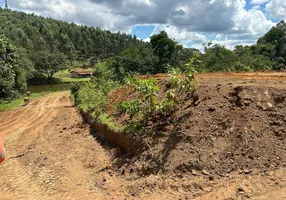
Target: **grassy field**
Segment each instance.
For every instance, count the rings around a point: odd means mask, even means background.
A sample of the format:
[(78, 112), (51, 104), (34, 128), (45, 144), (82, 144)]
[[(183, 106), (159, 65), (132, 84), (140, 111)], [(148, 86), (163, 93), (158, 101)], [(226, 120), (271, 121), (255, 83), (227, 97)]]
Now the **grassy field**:
[[(24, 96), (20, 96), (19, 98), (9, 101), (0, 101), (0, 111), (7, 110), (19, 107), (20, 106), (24, 105)], [(31, 94), (30, 98), (31, 100), (34, 99), (41, 97), (45, 95), (49, 94), (49, 92), (44, 92), (40, 93), (35, 93)]]
[(69, 83), (82, 82), (86, 82), (90, 80), (92, 78), (76, 78), (64, 77), (60, 77), (62, 78), (58, 78), (60, 79), (62, 83)]

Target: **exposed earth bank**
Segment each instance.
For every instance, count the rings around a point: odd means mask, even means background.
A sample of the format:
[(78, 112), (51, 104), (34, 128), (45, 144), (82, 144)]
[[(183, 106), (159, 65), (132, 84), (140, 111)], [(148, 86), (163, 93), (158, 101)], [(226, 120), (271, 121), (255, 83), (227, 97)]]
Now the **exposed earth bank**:
[(250, 199), (286, 199), (286, 138), (285, 130), (286, 118), (286, 83), (284, 78), (270, 77), (260, 80), (259, 76), (241, 77), (206, 75), (201, 75), (200, 85), (196, 93), (198, 98), (186, 100), (175, 113), (166, 119), (150, 124), (150, 128), (157, 129), (160, 134), (155, 137), (149, 135), (142, 138), (149, 148), (142, 153), (132, 157), (119, 149), (111, 147), (106, 141), (97, 138), (88, 125), (84, 123), (79, 113), (70, 100), (67, 92), (58, 93), (35, 100), (25, 107), (0, 113), (0, 134), (4, 139), (9, 158), (0, 166), (1, 174), (1, 199)]
[[(139, 135), (135, 139), (145, 142), (144, 152), (134, 157), (129, 163), (132, 168), (137, 170), (139, 174), (144, 175), (163, 173), (177, 173), (186, 172), (207, 174), (222, 177), (227, 177), (234, 173), (250, 173), (254, 171), (262, 172), (281, 168), (286, 166), (286, 86), (283, 80), (258, 80), (259, 76), (250, 76), (251, 80), (238, 79), (230, 74), (230, 78), (224, 78), (218, 74), (209, 75), (203, 74), (200, 76), (200, 83), (193, 97), (185, 100), (179, 105), (177, 110), (172, 114), (149, 123), (145, 134)], [(134, 94), (126, 89), (121, 89), (113, 93), (109, 103), (115, 107), (122, 100), (134, 99)], [(110, 108), (109, 112), (119, 124), (126, 124), (130, 119), (124, 114), (120, 115)], [(161, 90), (158, 94), (163, 98), (168, 77), (161, 75), (155, 76), (159, 83)]]

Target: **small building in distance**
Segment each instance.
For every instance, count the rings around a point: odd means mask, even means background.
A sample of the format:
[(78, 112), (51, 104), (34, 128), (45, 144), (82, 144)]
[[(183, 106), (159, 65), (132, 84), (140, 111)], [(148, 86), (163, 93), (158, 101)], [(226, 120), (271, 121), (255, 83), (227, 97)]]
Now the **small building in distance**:
[(92, 73), (91, 71), (73, 71), (70, 73), (70, 77), (73, 78), (84, 78), (91, 77)]

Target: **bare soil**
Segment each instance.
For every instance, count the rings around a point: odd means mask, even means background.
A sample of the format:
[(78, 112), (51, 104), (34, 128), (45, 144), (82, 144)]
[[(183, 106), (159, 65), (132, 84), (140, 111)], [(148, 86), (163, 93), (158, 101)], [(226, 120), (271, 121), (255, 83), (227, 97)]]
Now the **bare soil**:
[[(0, 136), (4, 138), (8, 158), (0, 167), (1, 199), (158, 199), (220, 199), (224, 200), (237, 199), (271, 199), (275, 200), (286, 199), (286, 105), (286, 76), (282, 73), (268, 73), (254, 74), (239, 73), (235, 74), (199, 74), (200, 84), (196, 93), (197, 98), (185, 100), (176, 112), (162, 120), (158, 120), (150, 125), (153, 134), (145, 135), (139, 138), (148, 144), (148, 148), (140, 154), (133, 156), (109, 145), (107, 141), (97, 138), (96, 135), (83, 120), (71, 101), (68, 92), (56, 93), (36, 100), (27, 105), (20, 108), (0, 113)], [(166, 79), (165, 75), (157, 75), (161, 85), (165, 84)], [(119, 96), (110, 102), (118, 102)], [(110, 113), (115, 103), (110, 106)], [(125, 119), (117, 118), (123, 123)]]

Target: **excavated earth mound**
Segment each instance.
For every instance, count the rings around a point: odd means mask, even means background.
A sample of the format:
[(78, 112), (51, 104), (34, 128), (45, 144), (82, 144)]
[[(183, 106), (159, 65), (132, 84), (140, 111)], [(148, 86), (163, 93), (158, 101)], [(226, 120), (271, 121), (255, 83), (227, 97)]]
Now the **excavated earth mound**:
[[(132, 157), (119, 157), (117, 163), (122, 173), (129, 172), (136, 172), (141, 176), (153, 174), (176, 174), (189, 173), (195, 175), (205, 175), (212, 179), (216, 177), (227, 177), (237, 173), (248, 174), (278, 169), (286, 166), (286, 85), (284, 73), (281, 77), (275, 73), (271, 76), (266, 77), (255, 74), (242, 74), (222, 74), (204, 74), (197, 76), (200, 83), (193, 97), (182, 102), (176, 111), (168, 116), (149, 123), (145, 134), (133, 135), (133, 141), (139, 141), (145, 145), (138, 146), (140, 153)], [(130, 118), (125, 115), (120, 115), (112, 109), (123, 100), (129, 100), (135, 98), (136, 94), (132, 93), (130, 89), (122, 88), (113, 93), (109, 99), (109, 114), (113, 116), (118, 124), (126, 124)], [(160, 87), (159, 96), (163, 98), (168, 77), (164, 75), (155, 75)]]

